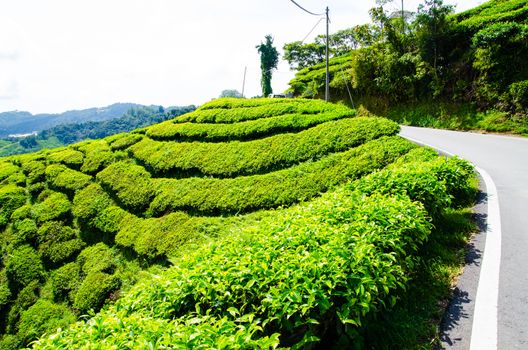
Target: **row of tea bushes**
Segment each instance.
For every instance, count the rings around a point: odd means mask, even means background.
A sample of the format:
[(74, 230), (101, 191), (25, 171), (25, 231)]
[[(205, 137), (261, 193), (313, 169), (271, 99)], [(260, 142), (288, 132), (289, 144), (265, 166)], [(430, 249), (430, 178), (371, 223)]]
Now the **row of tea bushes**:
[(197, 213), (218, 215), (224, 213), (236, 214), (242, 212), (286, 206), (310, 199), (350, 179), (356, 179), (385, 166), (416, 146), (411, 143), (398, 137), (383, 137), (345, 152), (333, 154), (314, 162), (308, 162), (286, 169), (262, 175), (258, 175), (228, 179), (193, 178), (177, 180), (173, 179), (154, 179), (157, 191), (148, 211), (148, 215), (159, 216), (171, 211), (184, 210)]
[(157, 140), (167, 140), (213, 142), (217, 142), (239, 140), (249, 140), (273, 135), (278, 133), (291, 132), (297, 132), (317, 125), (326, 122), (355, 116), (355, 110), (342, 109), (344, 110), (332, 111), (321, 114), (289, 114), (254, 120), (229, 124), (189, 123), (174, 123), (174, 121), (169, 121), (152, 126), (146, 129), (146, 135), (151, 138)]
[(314, 160), (333, 152), (340, 152), (380, 137), (394, 135), (399, 131), (399, 126), (395, 123), (385, 119), (369, 117), (357, 117), (324, 123), (297, 133), (282, 134), (247, 142), (208, 143), (188, 142), (164, 142), (144, 139), (129, 148), (130, 153), (148, 168), (156, 176), (164, 176), (171, 175), (179, 177), (187, 177), (193, 174), (220, 177), (235, 177), (244, 175), (259, 174), (284, 168), (309, 160)]

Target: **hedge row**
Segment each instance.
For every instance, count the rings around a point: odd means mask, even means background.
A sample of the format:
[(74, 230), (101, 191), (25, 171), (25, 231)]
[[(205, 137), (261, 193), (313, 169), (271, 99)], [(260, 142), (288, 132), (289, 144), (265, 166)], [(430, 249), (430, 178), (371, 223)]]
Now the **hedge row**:
[(460, 28), (468, 29), (474, 32), (494, 23), (503, 22), (513, 22), (520, 23), (528, 21), (528, 5), (525, 0), (510, 0), (508, 1), (491, 1), (478, 7), (455, 16), (455, 19), (460, 20), (458, 24)]
[(146, 130), (146, 135), (151, 138), (157, 140), (199, 141), (204, 142), (216, 142), (238, 140), (248, 140), (285, 132), (297, 132), (322, 123), (343, 118), (353, 117), (355, 114), (355, 110), (346, 110), (342, 111), (334, 111), (321, 114), (306, 115), (300, 114), (291, 114), (231, 124), (219, 124), (175, 123), (171, 121), (164, 122), (150, 127)]
[(228, 179), (192, 178), (178, 180), (174, 179), (156, 179), (152, 180), (156, 187), (156, 195), (149, 208), (149, 215), (159, 216), (168, 212), (182, 210), (207, 214), (235, 213), (286, 206), (291, 204), (309, 199), (349, 179), (356, 179), (385, 166), (416, 146), (400, 137), (383, 137), (345, 152), (333, 154), (314, 162), (308, 162), (286, 169), (262, 175), (258, 175)]
[[(340, 191), (311, 204), (292, 209), (266, 220), (244, 234), (229, 238), (185, 256), (164, 274), (140, 284), (115, 305), (85, 324), (79, 322), (72, 328), (37, 342), (35, 348), (98, 346), (103, 344), (109, 348), (125, 340), (129, 347), (139, 347), (148, 339), (160, 346), (189, 346), (188, 341), (192, 344), (206, 344), (213, 348), (248, 348), (249, 343), (258, 348), (274, 348), (279, 345), (304, 345), (315, 342), (328, 331), (347, 325), (347, 329), (354, 330), (367, 315), (383, 308), (385, 304), (395, 302), (390, 293), (406, 284), (416, 249), (428, 236), (430, 227), (423, 208), (405, 197), (395, 198), (377, 195), (370, 197), (344, 191)], [(176, 328), (168, 332), (168, 323)], [(230, 338), (221, 330), (228, 329)]]
[(243, 104), (237, 107), (228, 108), (209, 108), (212, 102), (195, 111), (173, 119), (175, 123), (187, 122), (208, 123), (233, 123), (290, 114), (304, 114), (304, 115), (324, 113), (334, 111), (344, 111), (349, 110), (347, 107), (339, 106), (319, 100), (291, 100), (281, 100), (281, 103), (277, 103), (260, 105), (252, 108), (246, 108), (244, 105), (244, 100), (241, 101)]
[(197, 110), (220, 109), (247, 108), (252, 108), (263, 106), (272, 107), (277, 104), (283, 104), (304, 103), (310, 100), (294, 99), (280, 99), (258, 98), (252, 99), (230, 98), (220, 98), (211, 101), (199, 107)]
[(315, 160), (329, 153), (343, 151), (379, 137), (396, 134), (400, 127), (395, 123), (386, 119), (367, 117), (359, 117), (323, 123), (299, 133), (277, 135), (258, 140), (245, 142), (211, 143), (165, 142), (144, 139), (128, 149), (132, 155), (143, 163), (157, 176), (167, 176), (174, 175), (181, 177), (197, 174), (219, 177), (232, 177), (262, 173), (288, 167), (306, 160)]

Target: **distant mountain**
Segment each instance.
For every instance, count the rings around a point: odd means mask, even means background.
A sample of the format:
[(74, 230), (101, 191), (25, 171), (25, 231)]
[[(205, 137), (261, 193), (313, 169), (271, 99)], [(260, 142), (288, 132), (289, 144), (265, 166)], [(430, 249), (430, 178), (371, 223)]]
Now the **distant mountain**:
[(87, 139), (97, 139), (123, 132), (127, 132), (139, 128), (164, 121), (192, 111), (196, 109), (195, 105), (163, 108), (162, 106), (152, 106), (132, 105), (136, 107), (130, 108), (119, 117), (108, 120), (96, 121), (88, 121), (64, 123), (39, 131), (38, 135), (26, 133), (18, 133), (18, 136), (0, 139), (0, 157), (16, 154), (28, 153), (37, 151), (41, 149), (53, 148), (81, 141)]
[(28, 134), (36, 131), (37, 132), (62, 124), (78, 123), (92, 121), (102, 121), (109, 120), (121, 117), (129, 110), (133, 108), (146, 107), (141, 105), (132, 103), (117, 103), (106, 107), (98, 108), (93, 108), (81, 110), (73, 110), (58, 114), (38, 114), (34, 115), (28, 112), (20, 111), (13, 111), (0, 113), (0, 139), (13, 134)]

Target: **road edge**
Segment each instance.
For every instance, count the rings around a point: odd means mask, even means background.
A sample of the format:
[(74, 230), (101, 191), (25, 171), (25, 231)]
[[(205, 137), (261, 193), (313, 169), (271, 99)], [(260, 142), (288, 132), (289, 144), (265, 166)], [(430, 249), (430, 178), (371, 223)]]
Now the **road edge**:
[[(485, 238), (485, 244), (475, 300), (470, 346), (470, 350), (496, 350), (498, 346), (498, 304), (502, 235), (501, 228), (500, 207), (497, 189), (495, 184), (488, 172), (481, 168), (475, 166), (475, 170), (479, 173), (484, 182), (486, 187), (487, 203), (487, 212)], [(453, 153), (434, 146), (410, 137), (401, 136), (414, 143), (432, 148), (448, 156), (455, 156)]]

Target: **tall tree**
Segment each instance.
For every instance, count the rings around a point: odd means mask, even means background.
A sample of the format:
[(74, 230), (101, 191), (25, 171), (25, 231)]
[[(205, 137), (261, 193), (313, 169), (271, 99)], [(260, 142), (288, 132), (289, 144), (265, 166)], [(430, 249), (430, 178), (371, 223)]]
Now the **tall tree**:
[(272, 77), (272, 71), (277, 68), (279, 56), (279, 53), (273, 45), (273, 38), (271, 35), (265, 36), (265, 43), (260, 42), (262, 44), (255, 46), (260, 54), (262, 76), (261, 74), (261, 82), (262, 92), (263, 96), (267, 96), (272, 93), (271, 81)]

